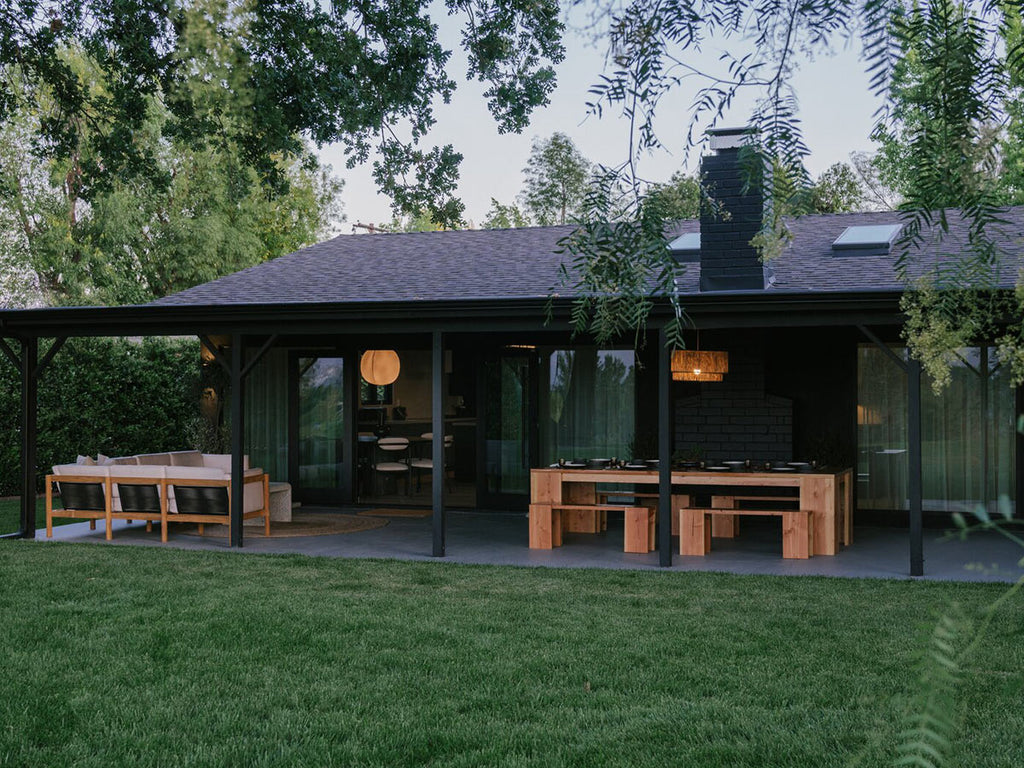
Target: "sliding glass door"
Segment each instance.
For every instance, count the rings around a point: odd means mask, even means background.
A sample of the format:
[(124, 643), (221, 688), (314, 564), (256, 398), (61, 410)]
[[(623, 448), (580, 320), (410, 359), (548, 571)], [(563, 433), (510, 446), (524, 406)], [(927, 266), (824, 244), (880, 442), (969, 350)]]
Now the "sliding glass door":
[(500, 509), (524, 508), (528, 502), (530, 485), (530, 470), (535, 452), (536, 432), (531, 426), (536, 423), (535, 397), (536, 367), (535, 354), (530, 350), (507, 350), (498, 356), (483, 361), (481, 412), (483, 423), (478, 444), (478, 504), (484, 507)]
[(292, 462), (293, 493), (302, 503), (339, 504), (350, 500), (352, 469), (349, 458), (351, 438), (347, 424), (347, 394), (351, 389), (345, 358), (338, 356), (293, 356), (293, 406), (294, 456)]
[[(922, 445), (924, 510), (936, 512), (969, 511), (981, 504), (993, 512), (1000, 497), (1015, 499), (1015, 404), (1008, 366), (1001, 363), (993, 347), (972, 347), (959, 350), (951, 371), (951, 382), (937, 395), (926, 376), (922, 386)], [(907, 384), (905, 374), (879, 349), (867, 345), (860, 347), (858, 366), (858, 506), (865, 509), (907, 510)], [(902, 356), (906, 350), (897, 346), (893, 351)]]

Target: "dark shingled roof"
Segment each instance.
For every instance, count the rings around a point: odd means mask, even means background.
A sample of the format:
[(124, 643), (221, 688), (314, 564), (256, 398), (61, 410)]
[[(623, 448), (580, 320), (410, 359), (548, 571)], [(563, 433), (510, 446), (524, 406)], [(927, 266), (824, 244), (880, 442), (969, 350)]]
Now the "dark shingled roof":
[[(572, 231), (571, 225), (518, 229), (362, 235), (344, 235), (155, 301), (157, 305), (199, 305), (377, 302), (408, 302), (446, 300), (547, 298), (552, 292), (567, 294), (559, 279), (559, 266), (565, 256), (556, 252), (559, 240)], [(872, 255), (857, 251), (834, 252), (830, 246), (846, 227), (899, 222), (899, 214), (887, 212), (803, 216), (787, 222), (794, 239), (770, 265), (774, 280), (769, 292), (899, 291), (901, 287), (894, 270), (895, 255)], [(1000, 285), (1012, 286), (1024, 261), (1024, 207), (1011, 208), (1003, 215), (1007, 223), (998, 226), (997, 243), (1009, 256), (1000, 266)], [(939, 246), (926, 247), (914, 270), (917, 275), (965, 248), (966, 224), (954, 216), (950, 234)], [(679, 288), (690, 295), (698, 292), (700, 263), (688, 263)], [(699, 221), (679, 222), (672, 235), (699, 231)]]

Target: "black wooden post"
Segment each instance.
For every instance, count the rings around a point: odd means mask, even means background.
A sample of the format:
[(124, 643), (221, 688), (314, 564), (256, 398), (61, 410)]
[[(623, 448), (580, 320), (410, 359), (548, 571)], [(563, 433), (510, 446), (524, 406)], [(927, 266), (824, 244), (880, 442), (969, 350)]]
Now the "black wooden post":
[(908, 357), (908, 465), (909, 516), (910, 542), (910, 575), (915, 576), (923, 576), (923, 524), (922, 449), (921, 388), (921, 364), (916, 359)]
[(1015, 446), (1015, 478), (1016, 482), (1015, 503), (1015, 516), (1020, 519), (1024, 510), (1024, 472), (1024, 425), (1019, 421), (1024, 418), (1024, 386), (1018, 386), (1016, 390), (1015, 403), (1016, 424), (1017, 428)]
[(667, 344), (667, 329), (663, 327), (659, 330), (658, 373), (658, 400), (659, 522), (658, 533), (659, 565), (666, 568), (672, 566), (671, 525), (672, 508), (671, 499), (671, 451), (673, 422), (671, 412), (671, 351)]
[(231, 420), (231, 500), (230, 511), (231, 529), (230, 546), (235, 547), (243, 547), (244, 473), (244, 379), (242, 375), (244, 360), (244, 353), (241, 334), (235, 332), (232, 336), (232, 346), (230, 358), (231, 398), (230, 416)]
[(37, 421), (38, 405), (38, 380), (37, 376), (38, 340), (35, 336), (22, 339), (21, 370), (21, 417), (22, 438), (21, 467), (22, 486), (21, 493), (20, 536), (24, 538), (35, 538), (36, 524)]
[(432, 335), (432, 496), (432, 518), (433, 540), (432, 554), (436, 557), (444, 557), (446, 553), (446, 516), (444, 506), (444, 481), (445, 477), (444, 456), (444, 442), (445, 436), (443, 374), (444, 370), (443, 347), (443, 333), (435, 330)]

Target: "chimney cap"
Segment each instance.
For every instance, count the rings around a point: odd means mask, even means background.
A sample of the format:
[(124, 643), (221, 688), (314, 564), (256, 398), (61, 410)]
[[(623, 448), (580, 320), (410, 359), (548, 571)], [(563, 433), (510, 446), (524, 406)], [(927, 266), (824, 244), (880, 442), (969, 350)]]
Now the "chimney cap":
[(740, 148), (753, 143), (752, 138), (757, 132), (755, 128), (750, 126), (743, 127), (719, 128), (708, 129), (706, 132), (709, 137), (709, 146), (711, 150), (716, 151)]

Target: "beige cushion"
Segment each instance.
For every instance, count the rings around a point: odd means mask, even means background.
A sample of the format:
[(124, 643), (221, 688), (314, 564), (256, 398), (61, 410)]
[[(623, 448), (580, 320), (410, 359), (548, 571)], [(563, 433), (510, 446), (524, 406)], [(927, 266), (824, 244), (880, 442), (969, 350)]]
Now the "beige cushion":
[(97, 454), (96, 460), (96, 464), (100, 466), (110, 466), (116, 463), (114, 459), (105, 455), (101, 454)]
[(171, 466), (171, 457), (169, 453), (154, 453), (152, 454), (141, 454), (136, 456), (137, 463), (141, 465), (152, 465)]
[(78, 455), (76, 459), (76, 464), (83, 466), (94, 466), (98, 463), (89, 456)]
[(158, 479), (163, 478), (168, 468), (156, 465), (114, 465), (109, 467), (109, 474), (112, 478), (121, 477), (144, 477)]
[(112, 459), (114, 465), (138, 465), (137, 457), (133, 456), (128, 456), (126, 457), (116, 457)]
[(169, 454), (171, 460), (170, 464), (173, 466), (199, 467), (204, 467), (203, 453), (197, 451), (193, 451), (176, 451)]
[(228, 475), (217, 468), (205, 467), (169, 466), (164, 468), (165, 476), (169, 479), (201, 479), (205, 480), (216, 479), (229, 479)]
[[(208, 467), (215, 467), (226, 473), (230, 473), (231, 469), (231, 454), (202, 454), (203, 458), (203, 466)], [(249, 455), (243, 455), (243, 469), (249, 470)]]
[(58, 475), (78, 475), (92, 477), (104, 477), (108, 476), (110, 468), (105, 466), (78, 464), (53, 465), (53, 474)]

